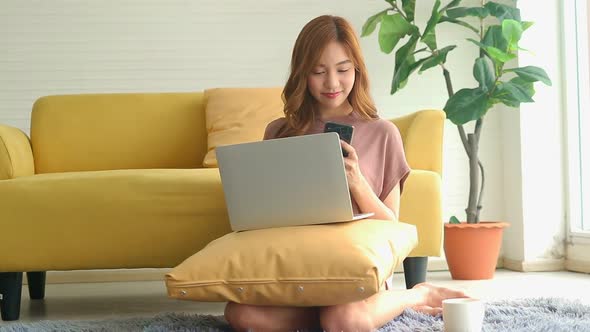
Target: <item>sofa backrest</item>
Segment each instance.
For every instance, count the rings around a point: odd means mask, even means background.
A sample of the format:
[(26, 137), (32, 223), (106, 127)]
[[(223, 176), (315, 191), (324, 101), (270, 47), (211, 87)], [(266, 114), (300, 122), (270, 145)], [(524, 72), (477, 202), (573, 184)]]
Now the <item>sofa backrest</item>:
[(446, 115), (442, 110), (420, 110), (391, 120), (398, 128), (402, 137), (406, 158), (408, 163), (412, 169), (429, 170), (437, 173), (442, 176), (443, 132)]
[(197, 168), (202, 166), (202, 161), (207, 149), (207, 136), (205, 124), (205, 99), (202, 91), (191, 93), (143, 93), (89, 94), (48, 96), (38, 99), (33, 106), (31, 125), (31, 142), (35, 164), (35, 174), (43, 173), (124, 169), (155, 168)]

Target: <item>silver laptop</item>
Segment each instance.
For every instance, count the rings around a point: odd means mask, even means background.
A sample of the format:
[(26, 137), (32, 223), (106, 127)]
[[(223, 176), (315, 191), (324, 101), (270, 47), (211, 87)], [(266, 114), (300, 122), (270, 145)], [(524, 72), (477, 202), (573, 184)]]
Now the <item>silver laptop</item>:
[(216, 153), (231, 226), (234, 231), (289, 226), (328, 223), (348, 221), (371, 217), (373, 213), (354, 215), (344, 165), (338, 134), (333, 132), (216, 147)]

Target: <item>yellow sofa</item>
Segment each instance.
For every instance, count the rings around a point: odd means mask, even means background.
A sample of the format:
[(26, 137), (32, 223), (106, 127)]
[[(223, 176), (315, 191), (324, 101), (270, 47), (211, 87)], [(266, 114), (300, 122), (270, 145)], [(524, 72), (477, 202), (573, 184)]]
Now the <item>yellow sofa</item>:
[[(15, 128), (0, 124), (0, 307), (4, 321), (18, 319), (23, 272), (27, 273), (31, 299), (44, 298), (45, 271), (58, 270), (142, 268), (165, 268), (174, 267), (215, 239), (227, 234), (230, 230), (218, 168), (203, 168), (202, 161), (207, 151), (206, 98), (203, 92), (188, 93), (146, 93), (67, 95), (42, 97), (33, 105), (30, 136)], [(414, 113), (394, 121), (401, 131), (408, 160), (413, 170), (407, 182), (401, 203), (401, 221), (417, 225), (419, 244), (410, 255), (417, 259), (407, 259), (406, 272), (419, 273), (405, 278), (418, 282), (424, 278), (426, 256), (439, 256), (441, 247), (442, 226), (440, 181), (444, 112), (428, 110)]]

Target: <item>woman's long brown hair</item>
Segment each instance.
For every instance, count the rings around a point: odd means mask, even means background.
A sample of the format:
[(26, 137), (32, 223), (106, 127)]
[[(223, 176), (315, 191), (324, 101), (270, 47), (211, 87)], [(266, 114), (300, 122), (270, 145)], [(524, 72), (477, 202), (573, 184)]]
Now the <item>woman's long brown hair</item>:
[(284, 110), (286, 121), (285, 125), (279, 129), (277, 136), (282, 137), (301, 135), (305, 133), (317, 116), (314, 96), (310, 94), (307, 84), (308, 77), (319, 60), (324, 50), (329, 43), (335, 41), (341, 43), (346, 50), (355, 69), (355, 81), (348, 98), (353, 110), (363, 118), (368, 119), (378, 118), (377, 111), (369, 92), (369, 82), (366, 68), (358, 39), (352, 27), (345, 19), (335, 16), (325, 15), (316, 18), (306, 24), (298, 36), (293, 49), (290, 75), (283, 90), (282, 95), (285, 103)]

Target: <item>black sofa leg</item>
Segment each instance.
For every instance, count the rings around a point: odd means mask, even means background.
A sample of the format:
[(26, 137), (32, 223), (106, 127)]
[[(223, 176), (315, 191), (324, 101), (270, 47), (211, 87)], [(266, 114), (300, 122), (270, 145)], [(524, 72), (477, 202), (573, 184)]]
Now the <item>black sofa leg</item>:
[(22, 282), (23, 272), (0, 272), (0, 309), (2, 320), (7, 321), (18, 320), (20, 315), (20, 309), (22, 286)]
[(30, 299), (35, 300), (39, 300), (44, 298), (45, 294), (46, 272), (41, 270), (40, 272), (27, 272), (28, 287), (30, 296)]
[(407, 290), (413, 288), (415, 285), (426, 281), (426, 273), (427, 269), (428, 257), (406, 257), (403, 262), (405, 281)]

